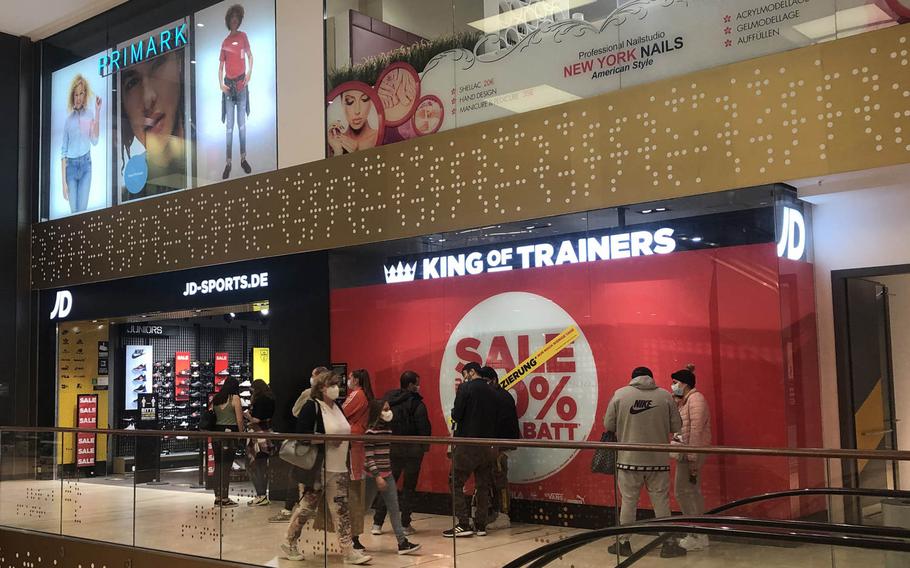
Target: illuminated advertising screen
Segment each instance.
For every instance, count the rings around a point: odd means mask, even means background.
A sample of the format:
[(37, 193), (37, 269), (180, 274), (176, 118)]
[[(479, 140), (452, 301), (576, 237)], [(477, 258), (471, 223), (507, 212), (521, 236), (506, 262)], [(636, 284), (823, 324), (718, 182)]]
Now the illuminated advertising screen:
[(199, 185), (277, 169), (276, 118), (276, 93), (275, 4), (273, 0), (247, 0), (240, 2), (228, 0), (196, 13), (194, 17), (194, 59), (196, 114), (196, 156)]
[[(190, 60), (186, 48), (187, 40), (174, 47), (187, 34), (188, 24), (186, 20), (173, 23), (118, 45), (108, 61), (108, 68), (113, 62), (115, 54), (122, 54), (118, 61), (126, 60), (127, 66), (119, 69), (114, 65), (118, 109), (115, 150), (118, 162), (117, 174), (118, 200), (122, 203), (190, 187), (192, 148), (190, 135), (190, 86), (188, 81)], [(164, 50), (165, 37), (168, 49)]]
[(110, 91), (109, 79), (98, 75), (96, 62), (105, 54), (99, 54), (53, 72), (51, 84), (50, 121), (49, 209), (48, 218), (53, 219), (110, 206), (109, 183), (110, 146), (109, 141)]

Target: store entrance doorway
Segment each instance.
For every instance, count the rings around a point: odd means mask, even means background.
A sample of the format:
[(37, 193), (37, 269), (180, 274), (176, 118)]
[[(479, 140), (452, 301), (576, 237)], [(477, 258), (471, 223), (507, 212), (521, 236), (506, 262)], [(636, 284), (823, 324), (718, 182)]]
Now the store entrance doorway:
[[(910, 431), (902, 431), (910, 427), (910, 265), (834, 272), (832, 276), (834, 299), (841, 429), (843, 447), (864, 450), (900, 450), (909, 448)], [(843, 465), (845, 486), (879, 489), (901, 489), (901, 479), (910, 480), (910, 465), (887, 460), (861, 460), (854, 462), (844, 460)], [(854, 506), (854, 520), (880, 513), (880, 506), (872, 501)]]

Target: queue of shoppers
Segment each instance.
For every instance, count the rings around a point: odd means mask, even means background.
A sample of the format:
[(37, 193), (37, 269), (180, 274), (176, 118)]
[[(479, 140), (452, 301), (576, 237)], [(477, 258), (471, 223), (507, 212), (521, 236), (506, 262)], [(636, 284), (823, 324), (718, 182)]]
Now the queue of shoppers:
[[(396, 538), (398, 554), (412, 554), (422, 547), (407, 538), (417, 532), (412, 524), (416, 490), (428, 444), (369, 441), (312, 442), (315, 458), (305, 467), (289, 466), (285, 506), (271, 521), (289, 523), (281, 550), (288, 560), (303, 560), (298, 541), (305, 523), (321, 517), (314, 528), (335, 532), (346, 564), (367, 564), (371, 559), (360, 539), (368, 509), (374, 509), (372, 535), (382, 535), (385, 518), (389, 518)], [(675, 462), (675, 495), (684, 515), (702, 515), (705, 508), (701, 485), (705, 454), (685, 452), (686, 447), (708, 446), (711, 442), (711, 422), (707, 399), (698, 389), (693, 364), (670, 375), (670, 392), (659, 387), (651, 370), (644, 366), (632, 370), (630, 383), (616, 391), (609, 403), (603, 420), (604, 428), (624, 444), (673, 444), (679, 447), (677, 453), (618, 451), (615, 469), (621, 499), (620, 524), (630, 524), (636, 521), (641, 490), (647, 489), (656, 517), (670, 516), (669, 498), (671, 462)], [(389, 436), (432, 436), (428, 410), (420, 393), (420, 376), (411, 370), (401, 374), (398, 387), (377, 399), (368, 370), (358, 369), (345, 376), (317, 366), (292, 408), (298, 434)], [(443, 531), (443, 537), (485, 536), (487, 531), (511, 527), (508, 479), (509, 454), (515, 447), (472, 443), (454, 445), (450, 452), (451, 466), (449, 482), (453, 495), (453, 528)], [(461, 368), (462, 379), (451, 412), (454, 437), (507, 440), (521, 438), (515, 398), (501, 387), (495, 370), (470, 361)], [(211, 403), (216, 430), (270, 432), (276, 404), (274, 395), (266, 382), (254, 380), (251, 409), (242, 410), (237, 382), (229, 377)], [(256, 493), (249, 506), (269, 506), (268, 466), (279, 447), (262, 438), (251, 438), (247, 443), (248, 470)], [(238, 504), (228, 496), (230, 471), (237, 448), (233, 442), (215, 441), (215, 505), (232, 508)], [(665, 538), (660, 556), (671, 559), (710, 546), (705, 535), (690, 535), (681, 539)], [(607, 548), (610, 554), (629, 556), (633, 553), (629, 538), (620, 538)], [(474, 494), (464, 494), (465, 484), (473, 477)]]

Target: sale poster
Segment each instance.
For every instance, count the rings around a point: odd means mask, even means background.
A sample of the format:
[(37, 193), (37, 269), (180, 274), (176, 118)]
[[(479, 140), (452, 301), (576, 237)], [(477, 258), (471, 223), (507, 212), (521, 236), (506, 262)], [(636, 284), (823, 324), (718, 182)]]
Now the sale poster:
[[(78, 429), (85, 429), (89, 430), (96, 429), (98, 425), (98, 395), (79, 395), (77, 398), (77, 417)], [(77, 467), (94, 467), (96, 462), (96, 435), (88, 433), (77, 433), (76, 448), (77, 446)]]
[(217, 393), (230, 373), (228, 369), (229, 365), (229, 354), (226, 352), (216, 352), (215, 355), (214, 371), (215, 375), (215, 392)]
[(175, 352), (175, 366), (174, 370), (175, 376), (174, 386), (175, 390), (175, 401), (184, 402), (189, 401), (189, 392), (191, 379), (190, 362), (190, 352)]
[(253, 380), (262, 380), (268, 383), (270, 382), (269, 359), (269, 348), (263, 348), (253, 347)]
[[(421, 377), (420, 392), (429, 411), (433, 436), (450, 436), (450, 417), (463, 366), (470, 361), (493, 367), (502, 378), (568, 328), (578, 329), (578, 336), (510, 389), (515, 400), (522, 439), (552, 442), (599, 441), (606, 407), (614, 392), (630, 382), (632, 368), (650, 367), (660, 388), (670, 389), (670, 374), (692, 363), (696, 368), (698, 387), (710, 404), (717, 445), (787, 447), (789, 413), (806, 416), (814, 406), (798, 398), (790, 409), (786, 392), (776, 245), (767, 243), (501, 272), (332, 290), (331, 300), (332, 358), (371, 370), (377, 397), (397, 388), (402, 371), (413, 370)], [(614, 504), (613, 492), (602, 489), (613, 480), (591, 472), (592, 451), (524, 448), (510, 453), (509, 474), (513, 497), (524, 499), (606, 506)], [(709, 507), (740, 497), (789, 488), (792, 481), (785, 461), (756, 465), (711, 459), (702, 472)], [(442, 446), (432, 446), (423, 464), (419, 491), (446, 493), (450, 462)], [(811, 264), (794, 263), (802, 278), (811, 279)], [(741, 417), (753, 415), (761, 407), (763, 429)], [(793, 428), (807, 428), (821, 421), (805, 418)], [(814, 336), (800, 337), (796, 341), (806, 343), (811, 353)], [(815, 470), (802, 483), (814, 482)]]

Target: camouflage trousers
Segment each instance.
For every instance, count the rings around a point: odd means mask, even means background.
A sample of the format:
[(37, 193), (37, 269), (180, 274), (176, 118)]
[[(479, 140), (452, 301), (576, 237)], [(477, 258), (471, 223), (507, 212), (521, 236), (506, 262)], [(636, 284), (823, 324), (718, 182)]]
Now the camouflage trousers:
[(340, 547), (345, 555), (349, 555), (352, 550), (352, 531), (348, 493), (350, 481), (348, 472), (326, 472), (324, 481), (317, 490), (306, 488), (303, 484), (299, 484), (300, 498), (293, 510), (288, 528), (287, 537), (288, 542), (293, 544), (297, 542), (306, 523), (316, 517), (320, 502), (324, 496), (327, 508), (339, 538)]

